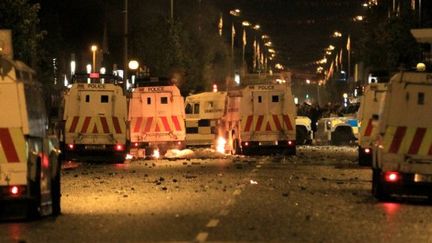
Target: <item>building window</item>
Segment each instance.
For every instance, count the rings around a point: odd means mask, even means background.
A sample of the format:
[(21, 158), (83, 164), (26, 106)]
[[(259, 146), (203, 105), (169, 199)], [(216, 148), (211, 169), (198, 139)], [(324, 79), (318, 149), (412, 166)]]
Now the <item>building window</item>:
[(147, 97), (147, 104), (150, 105), (151, 105), (151, 97)]
[(279, 102), (279, 96), (277, 95), (273, 95), (272, 98), (272, 102)]
[(262, 96), (258, 96), (258, 103), (262, 103)]
[(87, 95), (85, 97), (85, 102), (88, 103), (90, 102), (90, 97), (91, 96)]

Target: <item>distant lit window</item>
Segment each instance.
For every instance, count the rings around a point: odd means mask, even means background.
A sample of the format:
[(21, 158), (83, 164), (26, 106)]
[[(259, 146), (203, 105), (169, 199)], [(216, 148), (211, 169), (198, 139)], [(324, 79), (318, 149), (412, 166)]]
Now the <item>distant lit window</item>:
[(109, 101), (109, 96), (107, 95), (101, 95), (101, 103), (108, 103)]
[(279, 96), (277, 95), (273, 95), (272, 98), (272, 102), (279, 102)]
[(418, 95), (418, 104), (420, 105), (424, 105), (424, 102), (425, 96), (423, 92), (419, 92)]
[(85, 97), (85, 102), (88, 103), (90, 102), (90, 97), (91, 96), (87, 95)]
[(258, 96), (258, 103), (262, 103), (262, 96)]
[(168, 97), (161, 97), (161, 104), (168, 104)]

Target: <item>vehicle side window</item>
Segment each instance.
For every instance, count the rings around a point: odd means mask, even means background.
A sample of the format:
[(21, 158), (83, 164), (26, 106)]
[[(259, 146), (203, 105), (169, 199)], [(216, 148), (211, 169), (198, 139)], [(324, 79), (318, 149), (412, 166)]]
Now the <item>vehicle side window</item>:
[(147, 104), (150, 105), (151, 103), (151, 97), (147, 97)]
[(194, 114), (199, 114), (199, 111), (200, 107), (199, 103), (195, 103), (197, 104), (194, 104)]
[(192, 114), (193, 112), (192, 105), (191, 104), (187, 104), (185, 108), (185, 113), (188, 114)]
[(86, 95), (85, 98), (85, 102), (88, 103), (90, 102), (90, 95)]
[(214, 103), (212, 101), (208, 101), (210, 102), (207, 102), (207, 109), (209, 109), (213, 108)]
[(419, 92), (418, 95), (418, 103), (417, 101), (418, 105), (424, 105), (424, 102), (425, 96), (423, 92)]
[(109, 96), (107, 95), (101, 95), (101, 103), (108, 103), (109, 101)]
[(277, 95), (273, 95), (272, 98), (272, 102), (279, 102), (279, 96)]
[(168, 104), (168, 98), (166, 97), (161, 97), (161, 104)]

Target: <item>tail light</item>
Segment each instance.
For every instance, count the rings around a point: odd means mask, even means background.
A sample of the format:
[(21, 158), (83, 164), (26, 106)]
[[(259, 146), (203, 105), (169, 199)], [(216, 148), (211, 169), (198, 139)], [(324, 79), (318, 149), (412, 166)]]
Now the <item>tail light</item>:
[(386, 182), (395, 182), (399, 181), (401, 177), (400, 174), (400, 173), (392, 171), (388, 171), (387, 173), (386, 171), (384, 177)]
[(68, 144), (68, 146), (67, 146), (69, 150), (74, 150), (75, 146), (74, 144)]
[(12, 186), (11, 188), (10, 186), (10, 191), (11, 195), (15, 196), (19, 194), (20, 190), (19, 192), (19, 187), (17, 186)]
[(116, 151), (124, 151), (125, 150), (125, 146), (122, 144), (116, 144), (114, 148)]
[(371, 149), (369, 148), (365, 148), (364, 151), (364, 153), (369, 154), (371, 153)]
[(249, 143), (247, 142), (244, 143), (245, 146), (249, 146)]
[(9, 187), (4, 187), (3, 190), (0, 190), (0, 196), (3, 195), (7, 196), (16, 197), (25, 194), (26, 190), (26, 186), (7, 186)]
[(295, 145), (295, 141), (291, 140), (288, 140), (287, 144), (289, 145), (287, 146), (294, 146)]
[(139, 146), (138, 142), (136, 142), (132, 145), (134, 145), (134, 147), (138, 147)]

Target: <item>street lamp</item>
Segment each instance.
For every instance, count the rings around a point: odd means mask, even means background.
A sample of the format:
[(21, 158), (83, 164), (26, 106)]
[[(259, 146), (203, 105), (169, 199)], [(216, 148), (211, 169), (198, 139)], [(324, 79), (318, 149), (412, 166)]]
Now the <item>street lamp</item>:
[(132, 61), (129, 61), (128, 65), (129, 69), (131, 69), (132, 70), (134, 74), (132, 74), (131, 79), (132, 84), (135, 84), (135, 80), (136, 72), (139, 67), (139, 62), (135, 60), (130, 60)]
[(96, 53), (97, 49), (98, 49), (96, 45), (92, 45), (91, 47), (92, 55), (93, 59), (92, 57), (92, 68), (93, 72), (96, 72)]
[(237, 17), (240, 16), (241, 10), (239, 9), (233, 9), (235, 10), (230, 10), (230, 14)]

